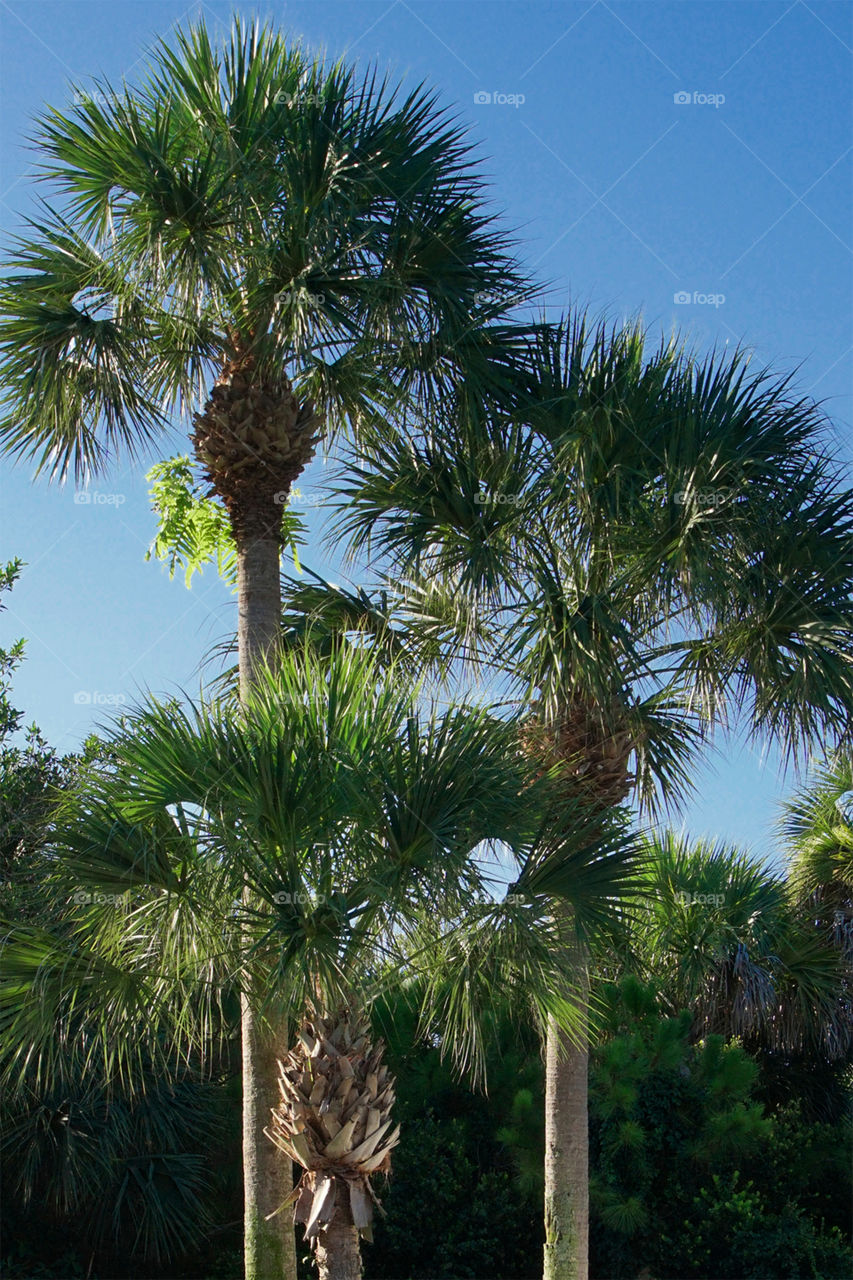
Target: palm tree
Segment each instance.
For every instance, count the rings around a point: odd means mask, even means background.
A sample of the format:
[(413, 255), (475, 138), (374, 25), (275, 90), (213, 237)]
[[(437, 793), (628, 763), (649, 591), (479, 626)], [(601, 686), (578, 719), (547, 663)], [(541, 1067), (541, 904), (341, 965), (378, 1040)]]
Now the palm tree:
[[(258, 665), (270, 655), (278, 631), (281, 524), (286, 496), (322, 438), (400, 423), (411, 403), (429, 404), (463, 379), (471, 397), (502, 381), (513, 341), (498, 300), (525, 293), (505, 240), (481, 205), (482, 182), (463, 131), (422, 86), (405, 95), (375, 73), (314, 59), (267, 28), (235, 21), (228, 38), (217, 46), (202, 22), (157, 45), (142, 85), (81, 87), (71, 110), (47, 109), (37, 122), (35, 143), (52, 200), (18, 243), (0, 298), (0, 354), (7, 406), (0, 429), (4, 449), (59, 478), (72, 470), (80, 481), (158, 441), (174, 413), (192, 421), (191, 440), (203, 474), (227, 510), (237, 547), (240, 678), (244, 697)], [(258, 1280), (294, 1273), (294, 1252), (268, 1215), (281, 1199), (283, 1184), (262, 1131), (276, 1094), (275, 1061), (282, 1044), (262, 1040), (246, 1008), (244, 1075), (247, 1275)]]
[[(815, 765), (795, 795), (784, 807), (780, 828), (787, 848), (789, 893), (794, 908), (815, 943), (830, 947), (839, 968), (838, 1015), (821, 1026), (819, 1036), (813, 1036), (804, 1064), (810, 1084), (815, 1079), (815, 1062), (820, 1061), (820, 1074), (831, 1084), (835, 1065), (849, 1058), (853, 1037), (853, 832), (851, 802), (853, 790), (853, 767), (849, 750), (846, 746)], [(838, 1090), (826, 1089), (824, 1094), (838, 1096)], [(825, 1109), (825, 1097), (817, 1104)]]
[[(571, 1028), (573, 1015), (561, 996), (571, 978), (553, 921), (553, 902), (565, 899), (584, 920), (608, 919), (634, 852), (620, 827), (591, 833), (577, 804), (571, 824), (548, 779), (536, 779), (515, 746), (515, 727), (476, 708), (450, 705), (439, 716), (418, 710), (418, 687), (383, 656), (342, 644), (321, 657), (310, 644), (285, 655), (276, 672), (257, 682), (243, 706), (150, 704), (126, 717), (105, 739), (105, 765), (69, 801), (52, 834), (59, 892), (93, 899), (72, 909), (64, 933), (28, 926), (12, 931), (4, 955), (5, 986), (0, 993), (8, 1078), (50, 1079), (58, 1062), (102, 1061), (114, 1076), (141, 1059), (160, 1061), (170, 1046), (205, 1045), (224, 1022), (223, 997), (238, 985), (260, 1025), (280, 1025), (286, 1015), (301, 1014), (299, 1044), (280, 1064), (281, 1097), (267, 1125), (275, 1142), (304, 1169), (295, 1202), (325, 1280), (351, 1280), (360, 1274), (358, 1233), (370, 1235), (371, 1174), (386, 1167), (393, 1144), (393, 1086), (362, 1017), (374, 995), (405, 973), (422, 976), (424, 1030), (438, 1031), (459, 1062), (480, 1069), (499, 990), (515, 1005)], [(502, 902), (492, 893), (499, 868), (483, 855), (500, 841), (517, 879)]]
[(848, 750), (842, 750), (815, 767), (799, 791), (785, 807), (781, 825), (789, 856), (789, 873), (796, 900), (819, 928), (827, 933), (848, 959), (853, 955), (853, 811), (853, 761)]
[(791, 898), (790, 888), (783, 878), (736, 849), (720, 844), (692, 844), (671, 834), (648, 842), (643, 892), (630, 927), (635, 969), (655, 983), (672, 1015), (687, 1008), (693, 1015), (692, 1035), (697, 1038), (713, 1034), (739, 1038), (751, 1046), (789, 1054), (811, 1047), (836, 1057), (849, 1047), (852, 1029), (844, 1000), (843, 977), (838, 955)]
[[(80, 1070), (58, 1075), (49, 1088), (31, 1089), (25, 1084), (6, 1095), (2, 1119), (8, 1237), (18, 1236), (22, 1250), (26, 1240), (11, 1225), (19, 1207), (37, 1225), (61, 1223), (68, 1244), (77, 1243), (90, 1267), (98, 1257), (115, 1261), (131, 1255), (158, 1268), (202, 1245), (211, 1228), (209, 1156), (222, 1121), (214, 1106), (215, 1091), (175, 1063), (171, 1079), (163, 1075), (135, 1081), (133, 1089), (125, 1090), (96, 1070)], [(26, 1242), (37, 1247), (40, 1242), (36, 1233)]]
[[(743, 352), (715, 352), (703, 359), (671, 340), (653, 347), (638, 322), (611, 329), (577, 314), (530, 337), (526, 404), (473, 418), (468, 403), (448, 401), (446, 414), (429, 420), (412, 440), (367, 448), (340, 486), (352, 549), (375, 551), (387, 576), (420, 583), (417, 604), (456, 634), (457, 651), (527, 706), (525, 742), (533, 757), (562, 770), (567, 785), (605, 814), (633, 795), (651, 811), (679, 802), (690, 790), (690, 762), (714, 729), (730, 723), (791, 753), (846, 731), (853, 702), (853, 633), (849, 603), (853, 579), (853, 500), (829, 451), (820, 409), (769, 370), (752, 371)], [(548, 1043), (545, 1280), (586, 1280), (586, 1055), (572, 1052), (554, 1027)]]

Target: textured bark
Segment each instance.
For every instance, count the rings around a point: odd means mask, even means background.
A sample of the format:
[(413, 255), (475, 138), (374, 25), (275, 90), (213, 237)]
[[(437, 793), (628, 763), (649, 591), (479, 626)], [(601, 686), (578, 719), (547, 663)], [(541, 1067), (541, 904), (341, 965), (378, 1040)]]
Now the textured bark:
[[(588, 957), (576, 941), (572, 946), (576, 978), (573, 991), (567, 994), (577, 1002), (583, 1015), (574, 1043), (553, 1023), (549, 1024), (546, 1040), (545, 1108), (546, 1112), (544, 1280), (588, 1280), (589, 1193), (588, 1108)], [(620, 696), (615, 696), (607, 714), (570, 691), (555, 718), (545, 722), (539, 716), (537, 707), (522, 732), (522, 745), (531, 758), (548, 768), (562, 764), (567, 794), (582, 800), (602, 814), (628, 796), (633, 780), (628, 767), (635, 744), (619, 711), (624, 705)], [(567, 911), (562, 922), (571, 927), (571, 913)]]
[(285, 373), (259, 369), (254, 355), (248, 349), (236, 334), (234, 358), (226, 360), (202, 413), (195, 414), (192, 441), (205, 476), (226, 507), (237, 542), (250, 538), (278, 537), (281, 526), (282, 505), (294, 480), (311, 460), (317, 443), (320, 422), (310, 401), (299, 402)]
[[(286, 1030), (276, 1037), (264, 1032), (244, 998), (242, 1006), (243, 1090), (244, 1259), (245, 1280), (296, 1280), (295, 1238), (291, 1212), (286, 1209), (274, 1216), (292, 1189), (292, 1168), (288, 1161), (263, 1132), (270, 1122), (272, 1109), (278, 1104), (278, 1056), (284, 1056), (288, 1048)], [(246, 699), (254, 674), (272, 655), (279, 629), (281, 609), (279, 547), (277, 539), (257, 539), (238, 540), (238, 642), (241, 699)]]
[[(268, 1133), (277, 1146), (305, 1170), (294, 1214), (296, 1222), (325, 1224), (342, 1205), (362, 1231), (370, 1231), (374, 1203), (368, 1182), (374, 1174), (388, 1174), (391, 1166), (391, 1153), (399, 1139), (399, 1126), (391, 1127), (396, 1092), (395, 1079), (383, 1061), (384, 1043), (373, 1038), (370, 1022), (351, 1005), (320, 1014), (315, 1007), (307, 1010), (293, 1048), (279, 1061), (280, 1097)], [(332, 1178), (338, 1190), (327, 1207), (323, 1189)]]
[(349, 1213), (344, 1213), (339, 1209), (331, 1223), (319, 1233), (315, 1254), (318, 1266), (319, 1280), (361, 1280), (362, 1272), (358, 1234)]
[(255, 672), (273, 656), (274, 647), (279, 633), (281, 616), (280, 543), (275, 537), (249, 539), (238, 543), (238, 645), (241, 700), (246, 698)]
[(296, 1280), (295, 1239), (291, 1213), (287, 1208), (268, 1221), (266, 1217), (280, 1208), (292, 1188), (291, 1164), (275, 1147), (263, 1131), (269, 1120), (272, 1108), (279, 1100), (277, 1082), (277, 1057), (286, 1051), (286, 1036), (274, 1037), (262, 1030), (245, 1000), (242, 1009), (243, 1082), (244, 1263), (246, 1280)]
[[(588, 1043), (584, 1016), (583, 1045), (574, 1045), (556, 1025), (549, 1025), (546, 1046), (545, 1119), (545, 1222), (544, 1280), (588, 1280), (588, 1224), (589, 1196), (588, 1173)], [(585, 1001), (588, 989), (584, 957), (578, 954), (578, 993)]]

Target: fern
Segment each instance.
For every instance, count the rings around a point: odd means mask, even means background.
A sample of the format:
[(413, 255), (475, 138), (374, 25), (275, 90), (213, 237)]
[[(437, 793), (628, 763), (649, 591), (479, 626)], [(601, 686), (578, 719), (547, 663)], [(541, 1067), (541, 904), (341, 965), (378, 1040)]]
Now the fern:
[[(190, 589), (193, 576), (212, 563), (220, 577), (235, 590), (237, 579), (237, 554), (227, 511), (220, 501), (206, 495), (198, 484), (188, 455), (180, 455), (156, 464), (147, 474), (152, 507), (159, 521), (157, 534), (146, 555), (146, 561), (155, 558), (168, 567), (170, 579), (180, 568), (184, 573), (185, 586)], [(293, 557), (295, 568), (299, 570), (298, 547), (304, 540), (304, 524), (288, 508), (282, 508), (282, 538)]]

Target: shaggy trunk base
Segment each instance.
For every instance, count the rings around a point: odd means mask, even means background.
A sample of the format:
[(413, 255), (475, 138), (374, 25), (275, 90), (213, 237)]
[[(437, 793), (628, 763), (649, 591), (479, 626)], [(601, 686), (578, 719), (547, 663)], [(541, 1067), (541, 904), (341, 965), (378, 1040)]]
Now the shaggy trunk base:
[(553, 1023), (548, 1030), (546, 1049), (545, 1148), (545, 1221), (544, 1280), (588, 1280), (588, 1044), (576, 1047)]
[(292, 1190), (292, 1171), (290, 1162), (279, 1153), (264, 1133), (272, 1108), (278, 1101), (278, 1054), (283, 1051), (286, 1041), (262, 1033), (250, 1008), (244, 1001), (242, 1012), (243, 1080), (244, 1263), (246, 1280), (296, 1280), (296, 1261), (295, 1240), (291, 1212), (286, 1208), (268, 1221), (268, 1216), (280, 1208)]
[(333, 1221), (319, 1233), (316, 1244), (315, 1255), (318, 1267), (319, 1280), (361, 1280), (362, 1272), (358, 1233), (349, 1214), (345, 1215), (338, 1212)]

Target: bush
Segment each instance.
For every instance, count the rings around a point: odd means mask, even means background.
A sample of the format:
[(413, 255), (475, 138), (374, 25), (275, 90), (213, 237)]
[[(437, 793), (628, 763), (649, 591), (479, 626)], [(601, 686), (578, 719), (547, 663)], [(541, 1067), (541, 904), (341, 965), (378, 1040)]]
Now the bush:
[(495, 1143), (480, 1144), (473, 1140), (475, 1128), (458, 1117), (447, 1121), (430, 1112), (407, 1125), (404, 1142), (395, 1150), (394, 1171), (380, 1195), (388, 1218), (378, 1217), (374, 1244), (364, 1247), (366, 1280), (494, 1280), (537, 1280), (541, 1273), (541, 1209), (519, 1195), (508, 1160), (502, 1159)]
[(724, 1280), (798, 1280), (802, 1277), (813, 1277), (817, 1280), (845, 1280), (851, 1273), (852, 1254), (837, 1227), (826, 1229), (817, 1226), (799, 1206), (789, 1204), (782, 1215), (771, 1212), (762, 1193), (750, 1182), (742, 1183), (738, 1170), (726, 1176), (713, 1174), (710, 1187), (705, 1187), (693, 1198), (692, 1209), (677, 1237), (663, 1237), (669, 1265), (659, 1273), (665, 1279), (714, 1277)]

